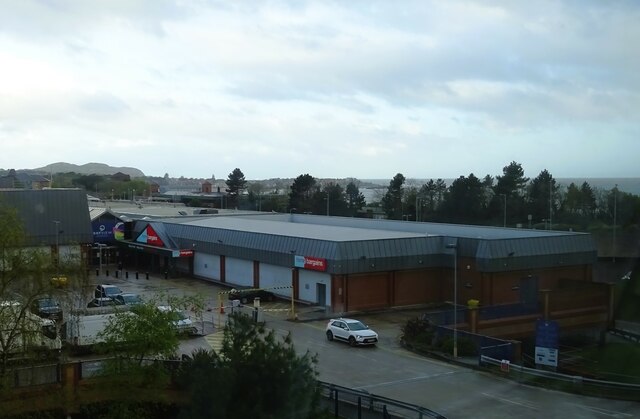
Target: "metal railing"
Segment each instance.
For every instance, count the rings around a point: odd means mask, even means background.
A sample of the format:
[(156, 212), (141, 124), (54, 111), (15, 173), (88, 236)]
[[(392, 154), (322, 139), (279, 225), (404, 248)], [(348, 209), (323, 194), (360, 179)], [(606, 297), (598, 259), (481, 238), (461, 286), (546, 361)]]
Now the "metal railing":
[(321, 393), (324, 399), (329, 401), (331, 406), (329, 410), (337, 417), (348, 418), (381, 418), (385, 419), (398, 418), (436, 418), (445, 419), (445, 416), (424, 407), (384, 397), (371, 394), (365, 391), (357, 390), (333, 384), (320, 381)]
[[(372, 394), (365, 391), (353, 389), (326, 382), (318, 381), (321, 396), (327, 409), (337, 417), (352, 419), (373, 418), (389, 419), (394, 418), (405, 418), (412, 419), (435, 418), (446, 419), (443, 415), (421, 406)], [(53, 385), (62, 385), (62, 374), (63, 364), (44, 364), (12, 369), (6, 373), (3, 385), (7, 388), (23, 388), (32, 386)], [(113, 358), (72, 362), (76, 371), (75, 376), (82, 380), (100, 377), (104, 373), (107, 362), (117, 360)], [(170, 371), (174, 371), (180, 361), (174, 360), (159, 361)], [(155, 363), (158, 361), (150, 358), (148, 363)]]
[(504, 361), (496, 359), (484, 355), (480, 355), (480, 366), (490, 369), (497, 370), (509, 378), (520, 382), (554, 388), (558, 390), (587, 395), (600, 397), (635, 401), (640, 400), (640, 384), (636, 384), (593, 379), (580, 376), (568, 375), (545, 369), (534, 369), (515, 364), (509, 364), (506, 366)]

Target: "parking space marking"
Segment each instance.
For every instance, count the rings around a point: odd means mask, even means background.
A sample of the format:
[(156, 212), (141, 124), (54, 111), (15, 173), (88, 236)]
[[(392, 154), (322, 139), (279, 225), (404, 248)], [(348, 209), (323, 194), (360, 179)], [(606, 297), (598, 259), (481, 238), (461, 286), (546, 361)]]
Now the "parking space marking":
[(205, 340), (209, 345), (216, 353), (220, 353), (222, 348), (222, 345), (224, 337), (224, 331), (220, 331), (204, 336)]

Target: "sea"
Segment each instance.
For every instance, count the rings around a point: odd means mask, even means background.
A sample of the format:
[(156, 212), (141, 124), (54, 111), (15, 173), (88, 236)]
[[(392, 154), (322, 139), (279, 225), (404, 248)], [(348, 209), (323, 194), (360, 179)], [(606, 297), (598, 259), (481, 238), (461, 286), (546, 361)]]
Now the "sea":
[[(586, 181), (594, 190), (606, 191), (611, 190), (617, 186), (619, 191), (628, 193), (634, 195), (640, 195), (640, 178), (555, 178), (558, 185), (565, 188), (572, 183), (579, 187)], [(367, 202), (379, 201), (386, 192), (391, 179), (360, 179), (361, 182), (368, 186), (360, 187), (360, 192), (362, 192)], [(429, 181), (430, 179), (408, 179), (405, 182), (405, 186), (414, 186), (418, 188)], [(448, 187), (456, 179), (443, 179)]]

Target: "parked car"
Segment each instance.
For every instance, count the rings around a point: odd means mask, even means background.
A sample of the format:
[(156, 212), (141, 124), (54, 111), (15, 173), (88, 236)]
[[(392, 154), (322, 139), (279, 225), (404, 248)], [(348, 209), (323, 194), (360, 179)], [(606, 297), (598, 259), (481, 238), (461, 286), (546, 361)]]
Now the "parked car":
[(123, 293), (123, 291), (117, 286), (109, 284), (101, 284), (96, 286), (94, 293), (94, 298), (101, 298), (105, 297), (112, 298)]
[(113, 299), (116, 305), (136, 305), (144, 303), (139, 295), (134, 293), (121, 293), (123, 294), (116, 295)]
[(38, 298), (32, 301), (30, 308), (32, 313), (42, 318), (45, 318), (61, 322), (63, 317), (63, 312), (61, 307), (59, 303), (55, 298), (49, 297), (45, 297), (41, 298)]
[(174, 317), (173, 323), (178, 333), (183, 334), (188, 334), (193, 335), (199, 333), (196, 327), (188, 315), (182, 311), (175, 309), (170, 306), (158, 306), (158, 309), (163, 312), (170, 312), (174, 313), (173, 319)]
[(117, 304), (114, 298), (106, 297), (99, 297), (92, 299), (87, 305), (88, 308), (101, 307), (105, 307), (114, 306)]
[(241, 304), (246, 304), (250, 302), (253, 302), (255, 298), (260, 298), (261, 301), (265, 301), (270, 302), (275, 300), (275, 295), (268, 291), (263, 289), (247, 288), (241, 288), (237, 289), (233, 289), (229, 291), (228, 296), (229, 300), (240, 300)]
[(348, 342), (351, 346), (366, 345), (375, 345), (378, 341), (378, 334), (363, 323), (358, 320), (346, 318), (341, 318), (337, 319), (330, 319), (326, 327), (326, 336), (329, 341), (333, 341), (334, 339)]

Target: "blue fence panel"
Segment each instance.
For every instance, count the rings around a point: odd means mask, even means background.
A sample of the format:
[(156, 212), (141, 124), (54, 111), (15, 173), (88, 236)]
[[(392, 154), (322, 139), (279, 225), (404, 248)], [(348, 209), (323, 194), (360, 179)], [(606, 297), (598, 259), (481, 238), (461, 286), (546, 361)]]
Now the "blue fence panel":
[(488, 320), (511, 317), (514, 317), (539, 313), (540, 311), (539, 306), (526, 306), (520, 303), (514, 304), (487, 306), (481, 307), (479, 310), (479, 320)]

